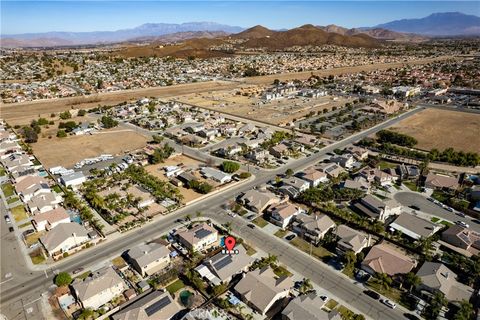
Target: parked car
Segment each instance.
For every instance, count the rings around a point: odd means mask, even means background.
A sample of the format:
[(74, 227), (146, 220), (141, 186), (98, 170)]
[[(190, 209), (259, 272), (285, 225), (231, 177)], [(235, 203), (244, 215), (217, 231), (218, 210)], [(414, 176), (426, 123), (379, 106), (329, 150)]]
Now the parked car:
[(455, 214), (461, 217), (466, 217), (466, 216), (463, 212), (457, 211), (456, 210)]
[(85, 269), (82, 267), (80, 267), (76, 269), (73, 271), (73, 274), (77, 274), (83, 271)]
[(324, 295), (318, 297), (320, 298), (320, 299), (325, 302), (327, 299), (328, 301), (328, 297)]
[(366, 290), (364, 291), (363, 292), (363, 293), (372, 298), (376, 300), (378, 300), (380, 298), (380, 294), (377, 293), (377, 292), (370, 290)]
[(252, 229), (255, 229), (257, 227), (253, 224), (248, 224), (247, 226)]
[(460, 226), (465, 228), (469, 228), (469, 225), (466, 223), (462, 221), (456, 221), (455, 223)]
[(11, 224), (11, 219), (7, 216), (9, 215), (5, 215), (5, 222), (6, 220), (7, 224)]
[(381, 302), (387, 306), (392, 309), (395, 309), (396, 308), (396, 304), (390, 300), (388, 299), (381, 299), (380, 302)]
[(410, 320), (420, 320), (420, 318), (413, 314), (409, 313), (404, 313), (404, 317)]
[(414, 205), (410, 205), (409, 207), (415, 210), (420, 210), (420, 208), (418, 206)]
[(295, 234), (292, 234), (285, 237), (285, 239), (289, 241), (293, 240), (296, 236)]
[(14, 232), (14, 229), (11, 225), (9, 228), (9, 232)]

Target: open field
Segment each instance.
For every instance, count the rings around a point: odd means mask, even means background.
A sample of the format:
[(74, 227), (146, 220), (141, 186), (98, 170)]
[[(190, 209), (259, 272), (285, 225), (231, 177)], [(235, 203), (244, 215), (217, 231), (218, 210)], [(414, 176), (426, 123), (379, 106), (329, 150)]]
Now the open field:
[(399, 67), (406, 65), (424, 64), (437, 60), (443, 60), (451, 57), (443, 57), (424, 59), (420, 59), (413, 61), (401, 63), (388, 63), (330, 69), (308, 72), (289, 73), (273, 75), (254, 77), (243, 79), (243, 82), (234, 82), (214, 81), (199, 83), (184, 84), (166, 87), (155, 87), (102, 93), (86, 96), (66, 98), (42, 100), (0, 105), (0, 113), (3, 119), (9, 121), (21, 118), (31, 119), (39, 115), (48, 115), (51, 113), (64, 111), (72, 108), (80, 108), (87, 109), (95, 107), (99, 105), (112, 105), (132, 99), (151, 96), (163, 98), (167, 98), (190, 93), (203, 92), (232, 89), (236, 88), (243, 83), (252, 84), (271, 84), (274, 79), (286, 80), (297, 79), (304, 79), (309, 77), (313, 74), (321, 76), (336, 75), (361, 72), (362, 71), (382, 70)]
[(475, 152), (480, 153), (480, 136), (479, 132), (480, 124), (480, 114), (467, 113), (463, 112), (434, 109), (426, 109), (394, 125), (391, 129), (415, 137), (418, 141), (417, 148), (428, 150), (435, 148), (442, 150), (451, 147), (457, 150)]
[[(264, 122), (275, 125), (284, 126), (291, 122), (303, 117), (312, 112), (320, 112), (324, 109), (330, 110), (334, 107), (344, 106), (350, 100), (342, 98), (334, 100), (332, 96), (328, 96), (316, 98), (297, 97), (293, 98), (284, 98), (275, 100), (268, 102), (263, 102), (259, 95), (247, 96), (236, 94), (236, 90), (221, 91), (205, 94), (199, 93), (180, 96), (176, 100), (207, 109), (226, 113), (245, 118)], [(254, 90), (260, 93), (265, 89), (259, 86)], [(248, 87), (252, 90), (252, 85)]]
[(115, 128), (107, 130), (103, 130), (98, 133), (91, 135), (71, 136), (64, 138), (58, 138), (54, 136), (50, 139), (44, 138), (39, 139), (37, 143), (33, 143), (32, 146), (34, 153), (46, 168), (50, 168), (56, 166), (72, 167), (75, 163), (86, 158), (99, 156), (101, 154), (110, 154), (114, 155), (123, 153), (144, 147), (147, 141), (145, 137), (133, 131), (127, 130), (120, 130)]
[[(180, 155), (165, 160), (165, 162), (160, 164), (150, 165), (145, 167), (146, 171), (152, 175), (164, 181), (170, 180), (165, 176), (165, 171), (162, 169), (166, 166), (178, 166), (182, 164), (187, 168), (198, 168), (201, 162), (185, 156), (184, 155)], [(183, 187), (177, 187), (181, 193), (184, 197), (184, 202), (187, 203), (191, 201), (200, 197), (201, 195), (193, 190)]]

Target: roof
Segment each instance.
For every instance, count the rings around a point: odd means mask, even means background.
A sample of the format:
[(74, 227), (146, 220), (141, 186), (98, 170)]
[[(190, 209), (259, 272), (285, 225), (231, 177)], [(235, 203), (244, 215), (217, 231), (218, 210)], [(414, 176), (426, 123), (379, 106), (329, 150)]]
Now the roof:
[(324, 305), (324, 301), (319, 298), (315, 293), (309, 293), (309, 294), (297, 296), (292, 300), (289, 303), (282, 312), (282, 319), (289, 320), (305, 319), (312, 320), (327, 320), (342, 319), (337, 317), (338, 313), (332, 312), (328, 313), (320, 308)]
[(449, 242), (450, 239), (455, 238), (459, 241), (464, 243), (467, 248), (471, 246), (480, 250), (480, 234), (472, 230), (456, 225), (451, 225), (447, 230), (442, 233), (442, 240)]
[(170, 250), (162, 244), (156, 243), (151, 243), (149, 244), (140, 244), (132, 248), (128, 251), (128, 255), (131, 259), (135, 260), (138, 264), (142, 268), (159, 259), (169, 255), (170, 254)]
[(77, 297), (82, 301), (87, 300), (95, 296), (99, 293), (114, 287), (122, 283), (125, 286), (124, 282), (121, 277), (117, 274), (113, 268), (108, 266), (100, 269), (94, 272), (88, 277), (83, 280), (83, 281), (72, 284), (76, 292)]
[(41, 241), (48, 251), (50, 251), (56, 248), (60, 245), (66, 240), (74, 235), (75, 233), (76, 237), (88, 237), (88, 232), (81, 224), (70, 222), (72, 223), (64, 223), (60, 224), (56, 227), (49, 231), (45, 236), (41, 237)]
[(398, 274), (403, 274), (407, 273), (413, 269), (416, 265), (416, 261), (393, 247), (385, 243), (381, 243), (373, 246), (363, 261), (361, 265), (367, 266), (377, 273), (384, 273), (391, 276)]
[(315, 181), (324, 178), (326, 178), (326, 174), (323, 172), (318, 171), (313, 168), (311, 168), (309, 169), (304, 171), (304, 173), (302, 176), (302, 178), (310, 181)]
[(114, 320), (133, 320), (156, 319), (162, 319), (166, 320), (171, 318), (183, 309), (178, 304), (175, 299), (173, 299), (167, 291), (163, 292), (161, 291), (154, 291), (144, 296), (140, 297), (134, 301), (122, 310), (112, 316)]
[(317, 231), (321, 233), (327, 231), (335, 226), (335, 222), (326, 215), (312, 215), (300, 214), (295, 217), (296, 221), (300, 222), (303, 228), (310, 231)]
[(425, 262), (416, 274), (422, 279), (422, 284), (430, 288), (438, 290), (442, 292), (448, 300), (455, 301), (467, 300), (468, 301), (474, 290), (470, 287), (456, 281), (457, 275), (444, 265), (442, 263), (430, 262)]
[(378, 198), (369, 194), (368, 194), (362, 198), (361, 201), (364, 204), (368, 205), (369, 207), (374, 208), (379, 211), (380, 211), (385, 208), (385, 204)]
[(47, 221), (51, 224), (55, 222), (63, 220), (69, 218), (69, 216), (65, 209), (62, 207), (58, 207), (58, 208), (42, 213), (35, 215), (33, 219), (37, 224), (42, 221)]
[(235, 287), (235, 290), (244, 297), (259, 310), (265, 311), (277, 294), (286, 290), (287, 290), (293, 286), (292, 280), (288, 277), (277, 277), (269, 267), (264, 267), (266, 268), (256, 270), (248, 273), (239, 282)]
[(228, 255), (223, 254), (220, 252), (204, 263), (214, 275), (218, 277), (222, 281), (224, 281), (232, 276), (237, 273), (241, 271), (251, 264), (254, 260), (253, 258), (246, 254), (246, 249), (241, 245), (239, 245), (234, 248), (238, 250), (238, 254)]
[(14, 185), (17, 192), (18, 193), (22, 193), (29, 189), (33, 186), (39, 186), (46, 183), (45, 179), (39, 176), (27, 176)]
[(402, 231), (406, 235), (412, 238), (417, 239), (421, 237), (426, 238), (430, 236), (438, 230), (440, 229), (440, 226), (430, 221), (422, 219), (410, 214), (406, 213), (402, 213), (388, 226), (391, 228)]
[(285, 219), (295, 214), (298, 210), (296, 206), (292, 204), (287, 202), (283, 202), (283, 203), (274, 204), (268, 209), (277, 214), (284, 219)]
[(366, 245), (367, 239), (366, 235), (362, 234), (362, 233), (351, 228), (345, 225), (339, 225), (336, 230), (336, 234), (339, 239), (339, 244), (346, 248), (350, 248), (352, 251), (357, 252)]
[(292, 177), (284, 179), (283, 181), (283, 185), (286, 185), (294, 187), (297, 189), (300, 189), (305, 186), (308, 185), (308, 181), (307, 183), (306, 181), (293, 176)]
[(215, 179), (219, 181), (223, 180), (225, 178), (231, 178), (231, 175), (223, 172), (219, 170), (213, 168), (207, 167), (205, 167), (201, 169), (202, 174), (206, 176), (207, 178), (211, 178)]
[(85, 178), (85, 177), (83, 173), (84, 172), (78, 171), (68, 175), (62, 176), (61, 178), (66, 184), (69, 181), (73, 181), (79, 179)]
[(42, 193), (32, 197), (27, 203), (27, 204), (30, 209), (37, 208), (41, 209), (42, 208), (58, 202), (57, 199), (56, 195), (52, 192), (48, 192), (46, 193)]
[(432, 186), (440, 188), (446, 188), (457, 189), (459, 185), (458, 180), (456, 177), (454, 177), (432, 173), (431, 172), (426, 176), (425, 183), (427, 185)]
[(217, 234), (217, 231), (212, 227), (205, 223), (204, 223), (197, 225), (192, 228), (188, 230), (180, 231), (177, 234), (178, 237), (180, 237), (185, 241), (191, 244), (192, 246), (196, 244), (204, 238), (208, 236), (213, 233)]
[(256, 190), (248, 190), (242, 197), (242, 199), (251, 207), (255, 207), (258, 211), (262, 209), (272, 201), (276, 199), (278, 199), (273, 193), (269, 192), (260, 192)]

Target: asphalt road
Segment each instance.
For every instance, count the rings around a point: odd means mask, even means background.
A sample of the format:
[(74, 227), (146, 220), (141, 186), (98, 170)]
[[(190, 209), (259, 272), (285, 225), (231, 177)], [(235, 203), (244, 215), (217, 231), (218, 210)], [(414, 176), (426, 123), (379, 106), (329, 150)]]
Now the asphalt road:
[(399, 192), (394, 195), (394, 199), (404, 206), (416, 206), (420, 209), (419, 211), (453, 222), (462, 221), (468, 224), (469, 228), (477, 232), (480, 232), (480, 224), (475, 222), (474, 222), (472, 218), (468, 216), (464, 218), (459, 216), (454, 213), (444, 209), (432, 202), (428, 201), (425, 195), (419, 193), (411, 192)]
[[(157, 237), (174, 228), (175, 220), (188, 214), (194, 216), (199, 210), (209, 216), (220, 210), (222, 204), (230, 200), (240, 192), (245, 191), (270, 180), (280, 173), (284, 173), (287, 168), (297, 171), (314, 164), (327, 153), (332, 151), (336, 148), (342, 148), (353, 142), (361, 139), (402, 120), (423, 109), (419, 108), (395, 118), (324, 148), (320, 152), (294, 162), (276, 170), (258, 171), (254, 180), (209, 197), (138, 229), (123, 234), (117, 238), (72, 256), (55, 264), (52, 269), (70, 272), (78, 268), (97, 264), (126, 250), (132, 246)], [(233, 230), (243, 230), (240, 234), (247, 241), (266, 252), (270, 252), (279, 256), (281, 262), (310, 278), (316, 283), (335, 293), (336, 295), (373, 319), (399, 319), (403, 318), (397, 310), (393, 311), (363, 295), (360, 288), (356, 285), (339, 277), (338, 273), (322, 267), (323, 265), (313, 258), (306, 256), (300, 251), (276, 241), (275, 237), (269, 236), (259, 230), (245, 231), (246, 220), (235, 220), (238, 227)], [(24, 271), (25, 261), (23, 257), (12, 257), (9, 252), (1, 251), (2, 272), (12, 272), (14, 279), (2, 284), (0, 295), (1, 309), (4, 314), (11, 317), (16, 314), (23, 313), (19, 304), (35, 300), (52, 285), (54, 270), (40, 271)]]

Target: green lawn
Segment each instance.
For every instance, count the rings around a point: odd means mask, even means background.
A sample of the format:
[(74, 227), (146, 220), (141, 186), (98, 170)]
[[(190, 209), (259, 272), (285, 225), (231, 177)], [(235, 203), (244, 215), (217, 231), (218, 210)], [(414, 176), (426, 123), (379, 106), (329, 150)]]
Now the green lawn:
[(261, 217), (256, 217), (258, 218), (255, 218), (252, 222), (258, 226), (262, 228), (268, 225), (268, 221), (267, 221)]
[(60, 187), (60, 186), (56, 185), (52, 187), (52, 190), (59, 194), (64, 192), (62, 190)]
[(352, 319), (353, 315), (354, 317), (354, 312), (353, 312), (349, 309), (342, 305), (341, 305), (339, 306), (338, 306), (337, 310), (340, 314), (342, 317), (342, 319)]
[(24, 205), (20, 205), (11, 209), (10, 210), (16, 222), (21, 221), (28, 218), (27, 212), (26, 212), (24, 207), (22, 206)]
[(431, 222), (435, 223), (441, 220), (442, 219), (440, 219), (436, 217), (432, 217), (431, 220)]
[(283, 238), (287, 233), (287, 231), (283, 230), (278, 230), (274, 235), (280, 238)]
[(400, 290), (393, 288), (386, 289), (384, 288), (379, 284), (374, 281), (369, 281), (365, 284), (377, 292), (399, 303), (401, 299), (402, 292)]
[(319, 259), (322, 259), (329, 256), (333, 256), (331, 255), (333, 254), (326, 249), (322, 247), (321, 246), (317, 247), (304, 240), (299, 237), (297, 237), (290, 241), (292, 245), (309, 254), (310, 254), (310, 249), (312, 254), (312, 255)]
[(10, 204), (14, 203), (20, 200), (19, 199), (19, 198), (15, 196), (16, 197), (12, 197), (7, 200), (7, 203)]
[(403, 181), (403, 184), (411, 190), (414, 191), (418, 191), (418, 188), (415, 182), (409, 181)]
[(452, 226), (453, 224), (447, 221), (444, 220), (439, 223), (442, 224), (448, 227)]
[(288, 269), (286, 267), (282, 266), (276, 266), (273, 270), (273, 271), (276, 275), (280, 277), (284, 276), (288, 276), (288, 277), (292, 276), (292, 273), (288, 271)]
[(2, 185), (2, 187), (1, 188), (6, 198), (10, 197), (10, 196), (14, 195), (14, 188), (12, 184), (7, 183), (7, 184)]
[(2, 167), (0, 167), (0, 176), (2, 176), (6, 175), (6, 170)]
[(25, 223), (24, 223), (20, 225), (18, 225), (18, 228), (25, 228), (23, 227), (31, 226), (31, 222), (27, 222)]
[(448, 199), (449, 197), (444, 192), (436, 190), (434, 190), (431, 197), (443, 203), (445, 203)]
[(45, 262), (45, 257), (42, 255), (38, 255), (36, 256), (31, 256), (32, 263), (35, 264), (41, 264), (41, 263)]
[(182, 280), (178, 279), (177, 280), (165, 288), (171, 294), (173, 294), (185, 286)]
[(251, 256), (255, 254), (257, 251), (252, 247), (248, 245), (243, 242), (242, 241), (242, 245), (246, 250), (247, 255)]
[(377, 166), (378, 168), (379, 166), (381, 170), (392, 168), (396, 168), (397, 166), (398, 165), (390, 162), (384, 161), (380, 161)]
[(77, 278), (83, 280), (87, 278), (91, 273), (91, 271), (90, 270), (86, 271), (74, 278)]

